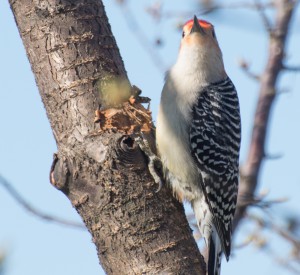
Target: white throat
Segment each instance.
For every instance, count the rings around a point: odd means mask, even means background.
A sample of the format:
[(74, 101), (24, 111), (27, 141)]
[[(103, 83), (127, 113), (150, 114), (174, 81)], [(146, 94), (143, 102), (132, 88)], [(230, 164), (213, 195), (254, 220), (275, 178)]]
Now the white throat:
[[(215, 48), (205, 48), (197, 46), (190, 46), (186, 47), (181, 47), (177, 61), (170, 71), (171, 77), (174, 79), (179, 79), (184, 82), (184, 90), (186, 91), (195, 88), (198, 90), (202, 87), (221, 80), (225, 78), (225, 74), (223, 61), (222, 54), (219, 50), (218, 53)], [(181, 87), (180, 83), (177, 84)]]

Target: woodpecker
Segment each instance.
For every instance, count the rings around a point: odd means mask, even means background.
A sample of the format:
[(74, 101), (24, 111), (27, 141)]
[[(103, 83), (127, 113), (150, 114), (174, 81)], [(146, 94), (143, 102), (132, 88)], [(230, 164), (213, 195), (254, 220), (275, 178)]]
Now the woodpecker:
[(232, 222), (236, 206), (238, 190), (239, 156), (241, 133), (241, 126), (238, 96), (234, 85), (225, 72), (222, 55), (215, 33), (213, 25), (194, 16), (194, 20), (190, 20), (184, 25), (178, 58), (167, 74), (161, 97), (157, 121), (156, 133), (158, 150), (163, 166), (165, 179), (171, 186), (175, 195), (179, 198), (190, 202), (201, 234), (208, 248), (208, 260), (207, 265), (208, 275), (220, 275), (221, 256), (223, 252), (228, 262), (230, 254)]

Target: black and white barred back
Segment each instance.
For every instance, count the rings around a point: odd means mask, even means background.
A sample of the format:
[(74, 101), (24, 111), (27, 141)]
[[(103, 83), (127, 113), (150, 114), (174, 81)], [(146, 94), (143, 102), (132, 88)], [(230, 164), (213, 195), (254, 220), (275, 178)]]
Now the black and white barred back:
[(207, 204), (213, 217), (213, 224), (216, 229), (221, 242), (223, 252), (228, 260), (230, 254), (231, 230), (231, 224), (235, 212), (238, 189), (239, 159), (239, 154), (241, 135), (241, 126), (238, 96), (235, 87), (228, 77), (224, 80), (206, 87), (199, 93), (199, 97), (193, 109), (193, 119), (190, 131), (191, 152), (197, 166), (202, 179), (200, 183)]

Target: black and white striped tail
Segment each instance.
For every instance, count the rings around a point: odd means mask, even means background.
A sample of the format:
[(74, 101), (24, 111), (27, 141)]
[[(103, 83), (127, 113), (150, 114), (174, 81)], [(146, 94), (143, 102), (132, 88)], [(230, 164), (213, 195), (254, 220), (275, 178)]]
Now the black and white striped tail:
[(207, 266), (208, 271), (208, 275), (220, 275), (221, 265), (222, 249), (220, 240), (216, 230), (213, 230), (213, 231), (210, 237), (209, 244), (209, 250)]
[(204, 197), (198, 198), (192, 201), (192, 205), (195, 215), (197, 223), (200, 233), (204, 239), (208, 249), (207, 270), (207, 275), (220, 275), (221, 267), (221, 263), (223, 251), (222, 243), (217, 230), (214, 224), (213, 220), (213, 216), (206, 201)]
[(221, 264), (222, 250), (222, 244), (219, 236), (215, 227), (213, 223), (213, 217), (208, 205), (206, 202), (204, 197), (198, 198), (192, 201), (192, 205), (197, 223), (200, 233), (204, 239), (208, 250), (208, 258), (207, 265), (208, 275), (220, 275)]

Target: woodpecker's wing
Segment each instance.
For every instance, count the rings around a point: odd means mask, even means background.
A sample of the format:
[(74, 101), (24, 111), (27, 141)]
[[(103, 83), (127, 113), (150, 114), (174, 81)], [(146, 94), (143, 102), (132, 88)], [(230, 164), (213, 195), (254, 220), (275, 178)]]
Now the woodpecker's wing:
[(236, 206), (238, 182), (238, 169), (241, 129), (240, 120), (239, 103), (236, 90), (230, 79), (226, 78), (225, 80), (205, 87), (199, 94), (199, 98), (193, 107), (192, 114), (192, 123), (190, 131), (190, 142), (192, 155), (195, 161), (202, 179), (200, 183), (210, 209), (213, 215), (213, 222), (216, 228), (222, 244), (223, 251), (228, 259), (230, 252), (231, 224)]

